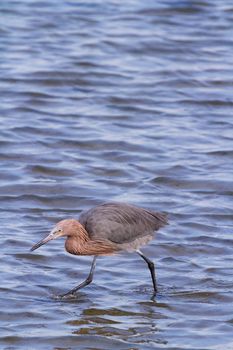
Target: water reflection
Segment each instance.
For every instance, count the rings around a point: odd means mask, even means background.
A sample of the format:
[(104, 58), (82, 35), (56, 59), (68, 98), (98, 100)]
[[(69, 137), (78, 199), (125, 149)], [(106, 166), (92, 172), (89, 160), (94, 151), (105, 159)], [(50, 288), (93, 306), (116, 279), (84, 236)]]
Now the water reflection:
[(160, 331), (156, 324), (155, 320), (160, 318), (161, 314), (157, 311), (156, 313), (155, 302), (153, 307), (147, 302), (145, 312), (137, 312), (114, 308), (107, 309), (93, 308), (84, 309), (80, 318), (67, 322), (73, 329), (72, 333), (78, 335), (88, 334), (89, 335), (98, 335), (107, 337), (110, 339), (118, 339), (127, 342), (132, 342), (135, 344), (151, 343), (166, 344), (167, 342), (161, 338)]

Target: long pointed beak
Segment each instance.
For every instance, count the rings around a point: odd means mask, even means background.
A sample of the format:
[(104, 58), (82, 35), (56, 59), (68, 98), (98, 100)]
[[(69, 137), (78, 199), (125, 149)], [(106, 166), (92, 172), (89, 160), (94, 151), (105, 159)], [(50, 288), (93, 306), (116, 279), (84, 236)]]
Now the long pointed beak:
[(41, 246), (45, 244), (51, 240), (55, 239), (56, 238), (58, 237), (52, 232), (50, 234), (43, 239), (38, 242), (32, 246), (33, 247), (29, 250), (32, 251), (33, 251), (37, 249)]

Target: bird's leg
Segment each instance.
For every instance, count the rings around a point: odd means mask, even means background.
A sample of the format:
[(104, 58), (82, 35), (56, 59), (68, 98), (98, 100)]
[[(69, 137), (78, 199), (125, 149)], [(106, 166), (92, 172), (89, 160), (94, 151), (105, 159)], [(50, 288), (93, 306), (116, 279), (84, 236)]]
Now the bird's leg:
[(73, 295), (76, 291), (82, 288), (91, 283), (93, 279), (94, 269), (95, 269), (97, 256), (94, 256), (91, 266), (91, 268), (88, 277), (81, 283), (76, 287), (72, 289), (66, 293), (60, 296), (60, 297), (64, 297), (69, 295)]
[(155, 271), (155, 267), (153, 262), (148, 258), (139, 250), (135, 251), (145, 260), (147, 264), (150, 271), (153, 284), (154, 292), (154, 296), (157, 292), (156, 278)]

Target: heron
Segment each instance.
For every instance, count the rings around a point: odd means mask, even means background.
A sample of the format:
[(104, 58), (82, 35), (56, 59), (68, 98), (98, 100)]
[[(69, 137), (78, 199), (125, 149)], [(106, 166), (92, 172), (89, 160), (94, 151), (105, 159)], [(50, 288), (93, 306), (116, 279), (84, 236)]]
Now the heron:
[(155, 269), (154, 263), (141, 252), (140, 248), (153, 239), (153, 233), (168, 223), (166, 214), (157, 212), (139, 207), (130, 204), (111, 202), (98, 205), (86, 211), (82, 212), (78, 220), (72, 218), (59, 221), (47, 236), (32, 246), (31, 251), (33, 251), (50, 241), (62, 237), (66, 237), (65, 248), (67, 252), (74, 255), (89, 256), (93, 256), (90, 272), (85, 280), (77, 286), (64, 294), (60, 295), (61, 298), (74, 294), (80, 289), (88, 285), (92, 282), (97, 258), (99, 256), (111, 255), (123, 252), (136, 252), (146, 263), (149, 269), (152, 281), (154, 296), (157, 292), (157, 287)]

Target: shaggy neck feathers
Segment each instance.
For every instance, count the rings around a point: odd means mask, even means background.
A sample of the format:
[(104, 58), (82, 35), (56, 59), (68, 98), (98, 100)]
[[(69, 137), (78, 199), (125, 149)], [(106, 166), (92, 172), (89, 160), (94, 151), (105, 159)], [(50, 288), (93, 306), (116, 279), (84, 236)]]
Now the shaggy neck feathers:
[(69, 232), (65, 243), (65, 247), (68, 252), (75, 255), (107, 255), (112, 254), (118, 250), (115, 244), (107, 240), (95, 239), (90, 239), (88, 233), (85, 229), (79, 222), (75, 221), (76, 222), (70, 223)]

